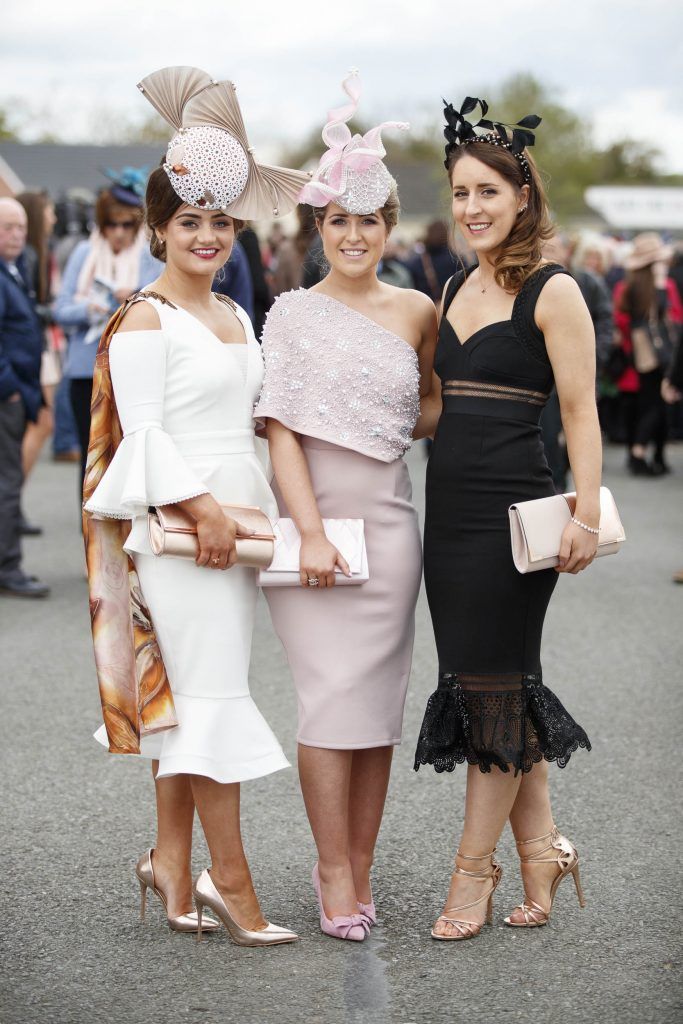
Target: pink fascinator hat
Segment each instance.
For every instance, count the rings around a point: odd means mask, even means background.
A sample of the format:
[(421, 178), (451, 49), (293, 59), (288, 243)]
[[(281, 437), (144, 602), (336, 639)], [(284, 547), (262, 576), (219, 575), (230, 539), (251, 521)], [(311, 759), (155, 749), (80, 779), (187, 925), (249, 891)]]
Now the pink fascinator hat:
[(257, 163), (248, 140), (234, 85), (231, 81), (217, 81), (199, 68), (179, 66), (165, 68), (151, 74), (137, 84), (141, 92), (175, 132), (169, 144), (164, 168), (175, 192), (188, 205), (209, 210), (221, 210), (240, 219), (260, 219), (286, 214), (296, 206), (298, 193), (310, 176), (306, 172)]
[(329, 111), (328, 120), (322, 132), (322, 138), (328, 148), (322, 157), (312, 179), (300, 192), (299, 201), (319, 208), (333, 201), (351, 214), (362, 215), (376, 211), (384, 205), (396, 184), (383, 162), (386, 152), (381, 139), (382, 130), (391, 128), (408, 131), (409, 123), (389, 121), (369, 130), (364, 136), (357, 134), (352, 136), (347, 124), (356, 112), (362, 89), (358, 72), (353, 69), (341, 85), (351, 102)]

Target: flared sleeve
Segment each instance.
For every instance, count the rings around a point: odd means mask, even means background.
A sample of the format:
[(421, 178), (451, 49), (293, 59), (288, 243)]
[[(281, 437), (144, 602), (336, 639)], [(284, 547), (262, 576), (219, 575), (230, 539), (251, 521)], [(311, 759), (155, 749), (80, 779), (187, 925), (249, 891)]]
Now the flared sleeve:
[(113, 336), (109, 349), (109, 365), (116, 407), (123, 432), (123, 438), (99, 484), (85, 506), (87, 512), (96, 516), (129, 519), (145, 514), (150, 505), (163, 505), (185, 500), (208, 492), (207, 487), (188, 465), (163, 427), (163, 409), (167, 358), (166, 339), (162, 330), (122, 332)]

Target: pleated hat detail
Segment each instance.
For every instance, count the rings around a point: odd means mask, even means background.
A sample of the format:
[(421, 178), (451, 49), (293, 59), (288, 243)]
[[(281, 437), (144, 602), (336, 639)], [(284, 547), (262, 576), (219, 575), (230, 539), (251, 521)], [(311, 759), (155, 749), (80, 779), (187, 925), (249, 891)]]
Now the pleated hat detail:
[(221, 210), (240, 219), (263, 219), (285, 215), (297, 205), (299, 191), (311, 178), (306, 172), (258, 163), (249, 143), (234, 84), (230, 81), (217, 81), (201, 69), (181, 66), (164, 68), (149, 75), (138, 84), (140, 91), (175, 132), (169, 143), (164, 168), (175, 192), (187, 205), (208, 210)]

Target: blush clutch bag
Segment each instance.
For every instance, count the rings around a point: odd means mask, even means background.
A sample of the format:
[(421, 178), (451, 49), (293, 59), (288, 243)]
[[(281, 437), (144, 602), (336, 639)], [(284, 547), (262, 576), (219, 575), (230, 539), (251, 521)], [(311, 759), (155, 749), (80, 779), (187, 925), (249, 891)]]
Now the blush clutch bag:
[[(352, 574), (351, 578), (346, 576), (339, 569), (335, 568), (335, 585), (361, 584), (369, 580), (369, 573), (364, 531), (364, 521), (360, 519), (323, 519), (323, 526), (327, 538), (338, 550), (347, 562)], [(300, 586), (300, 549), (301, 539), (294, 521), (288, 518), (281, 518), (274, 524), (275, 548), (272, 562), (268, 568), (262, 569), (259, 574), (259, 586), (266, 587)]]
[[(510, 506), (509, 513), (513, 562), (522, 574), (558, 566), (562, 533), (574, 514), (577, 495), (573, 492), (518, 503)], [(598, 547), (596, 557), (617, 553), (625, 540), (625, 532), (611, 491), (606, 487), (600, 487), (600, 517)]]
[[(199, 552), (196, 521), (176, 503), (149, 508), (147, 521), (150, 545), (155, 555), (196, 559)], [(226, 517), (232, 518), (242, 526), (255, 531), (251, 537), (237, 537), (236, 542), (237, 564), (257, 568), (267, 567), (272, 562), (275, 545), (273, 527), (267, 515), (259, 507), (236, 505), (220, 505)]]

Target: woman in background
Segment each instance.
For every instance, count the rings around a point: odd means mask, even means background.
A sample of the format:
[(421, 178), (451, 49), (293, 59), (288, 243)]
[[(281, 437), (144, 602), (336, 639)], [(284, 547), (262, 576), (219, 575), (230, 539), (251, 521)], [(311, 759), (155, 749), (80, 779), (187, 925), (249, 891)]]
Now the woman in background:
[(661, 394), (662, 381), (673, 354), (675, 337), (683, 322), (683, 306), (675, 284), (668, 275), (668, 263), (672, 253), (656, 233), (643, 233), (634, 238), (632, 250), (625, 262), (626, 278), (615, 285), (614, 298), (616, 324), (621, 333), (623, 348), (629, 363), (617, 384), (622, 392), (627, 432), (628, 469), (635, 476), (659, 476), (670, 472), (665, 456), (668, 433), (667, 410)]
[(70, 383), (70, 397), (82, 452), (81, 467), (81, 488), (85, 470), (90, 428), (90, 407), (94, 367), (98, 340), (107, 321), (116, 308), (131, 295), (155, 276), (153, 269), (145, 280), (141, 280), (141, 261), (147, 238), (142, 228), (142, 211), (141, 184), (137, 179), (130, 185), (125, 178), (123, 184), (114, 184), (100, 192), (95, 207), (96, 226), (89, 239), (79, 243), (71, 254), (66, 265), (60, 289), (53, 307), (54, 318), (64, 329), (69, 342), (63, 373)]

